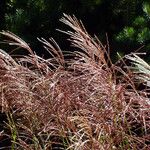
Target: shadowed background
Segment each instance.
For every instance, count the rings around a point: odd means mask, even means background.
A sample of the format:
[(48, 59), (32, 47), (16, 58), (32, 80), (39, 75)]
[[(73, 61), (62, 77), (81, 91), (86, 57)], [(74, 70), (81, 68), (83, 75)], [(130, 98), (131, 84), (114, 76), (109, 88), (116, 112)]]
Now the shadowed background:
[[(106, 34), (107, 34), (109, 42), (111, 53), (111, 57), (113, 57), (113, 60), (117, 60), (117, 56), (116, 53), (118, 52), (122, 55), (129, 53), (136, 50), (142, 46), (144, 46), (143, 51), (149, 52), (150, 28), (149, 29), (150, 19), (149, 21), (150, 13), (150, 2), (145, 0), (81, 0), (20, 0), (1, 0), (0, 7), (0, 30), (8, 30), (16, 34), (22, 38), (29, 43), (36, 53), (40, 55), (47, 55), (43, 49), (41, 45), (36, 38), (41, 37), (47, 38), (52, 37), (56, 40), (63, 50), (72, 50), (68, 47), (69, 43), (64, 42), (67, 36), (56, 31), (57, 28), (65, 30), (67, 28), (58, 21), (62, 16), (63, 13), (70, 14), (70, 15), (74, 14), (77, 18), (82, 20), (88, 32), (92, 35), (96, 34), (103, 44), (107, 46)], [(4, 45), (2, 43), (0, 47), (4, 49)]]

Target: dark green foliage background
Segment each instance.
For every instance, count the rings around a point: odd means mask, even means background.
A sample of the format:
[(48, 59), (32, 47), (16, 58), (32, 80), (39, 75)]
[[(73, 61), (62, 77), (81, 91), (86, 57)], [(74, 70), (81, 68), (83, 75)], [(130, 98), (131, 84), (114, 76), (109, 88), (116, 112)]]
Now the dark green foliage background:
[(150, 9), (150, 2), (145, 0), (81, 0), (1, 0), (0, 5), (0, 19), (1, 21), (0, 26), (0, 30), (8, 30), (16, 34), (31, 44), (31, 47), (40, 55), (44, 53), (41, 45), (37, 42), (36, 37), (42, 37), (47, 38), (52, 36), (59, 43), (61, 47), (66, 50), (70, 50), (68, 44), (69, 43), (64, 44), (66, 36), (60, 33), (55, 30), (56, 28), (63, 29), (67, 28), (58, 21), (62, 17), (63, 13), (70, 14), (70, 15), (74, 14), (77, 18), (82, 20), (87, 30), (91, 35), (96, 34), (103, 43), (106, 44), (106, 33), (108, 36), (111, 53), (113, 58), (117, 59), (116, 52), (118, 52), (121, 54), (125, 54), (134, 51), (144, 45), (143, 51), (149, 53), (150, 45)]

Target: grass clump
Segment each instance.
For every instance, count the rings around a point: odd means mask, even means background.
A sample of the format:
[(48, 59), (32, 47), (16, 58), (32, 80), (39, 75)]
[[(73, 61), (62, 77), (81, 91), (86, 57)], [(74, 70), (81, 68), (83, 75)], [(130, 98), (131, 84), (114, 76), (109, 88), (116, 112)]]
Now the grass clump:
[[(141, 149), (145, 150), (150, 148), (150, 105), (148, 96), (148, 92), (142, 91), (138, 91), (135, 80), (137, 75), (132, 72), (130, 68), (126, 66), (126, 71), (115, 64), (112, 64), (105, 48), (96, 37), (92, 38), (87, 32), (81, 22), (74, 17), (65, 15), (60, 21), (64, 23), (73, 29), (72, 31), (62, 31), (70, 36), (71, 45), (75, 47), (78, 51), (69, 52), (64, 54), (56, 43), (52, 38), (48, 40), (43, 39), (39, 39), (51, 56), (48, 60), (36, 55), (24, 41), (12, 33), (3, 31), (2, 34), (6, 36), (10, 39), (8, 43), (11, 45), (26, 49), (30, 53), (26, 56), (12, 57), (1, 49), (0, 54), (0, 91), (1, 97), (0, 101), (1, 111), (6, 114), (7, 118), (6, 124), (7, 130), (5, 129), (0, 136), (4, 140), (4, 135), (12, 141), (7, 149), (16, 150), (54, 150), (58, 149), (71, 150), (134, 150)], [(137, 60), (138, 56), (134, 55), (133, 58), (131, 55), (127, 58), (133, 61), (135, 65), (140, 64)], [(71, 59), (64, 59), (65, 55), (71, 55)], [(142, 78), (138, 78), (140, 83)], [(140, 63), (141, 66), (146, 64)], [(0, 148), (5, 149), (6, 147)]]

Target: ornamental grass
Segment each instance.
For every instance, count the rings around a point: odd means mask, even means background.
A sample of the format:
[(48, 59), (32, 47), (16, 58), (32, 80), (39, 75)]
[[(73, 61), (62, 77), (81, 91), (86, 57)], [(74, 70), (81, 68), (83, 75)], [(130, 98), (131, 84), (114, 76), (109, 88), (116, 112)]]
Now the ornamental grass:
[[(120, 59), (120, 63), (113, 64), (107, 51), (107, 47), (102, 45), (96, 36), (92, 37), (88, 33), (81, 22), (74, 16), (65, 15), (59, 20), (70, 27), (70, 31), (60, 31), (70, 36), (68, 40), (71, 42), (72, 51), (66, 52), (62, 51), (53, 38), (47, 40), (43, 38), (38, 39), (43, 45), (45, 49), (49, 53), (50, 57), (46, 59), (37, 55), (29, 46), (29, 45), (16, 35), (10, 32), (2, 31), (1, 34), (6, 36), (8, 44), (14, 47), (24, 49), (29, 53), (26, 55), (16, 56), (12, 56), (0, 49), (0, 107), (1, 115), (6, 116), (0, 123), (1, 128), (0, 135), (0, 149), (9, 150), (146, 150), (150, 149), (150, 107), (149, 92), (150, 66), (136, 54), (130, 54)], [(139, 90), (139, 85), (143, 86), (142, 90)]]

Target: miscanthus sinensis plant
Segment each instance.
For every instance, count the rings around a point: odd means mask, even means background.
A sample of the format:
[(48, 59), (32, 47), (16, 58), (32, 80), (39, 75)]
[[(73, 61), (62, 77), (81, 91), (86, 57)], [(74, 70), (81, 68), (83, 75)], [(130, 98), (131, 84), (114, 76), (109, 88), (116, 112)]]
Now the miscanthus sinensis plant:
[[(10, 144), (5, 147), (0, 147), (0, 149), (23, 150), (99, 150), (136, 150), (140, 149), (145, 150), (150, 148), (150, 106), (148, 97), (146, 92), (137, 90), (133, 78), (135, 75), (130, 68), (126, 66), (126, 71), (117, 65), (112, 64), (106, 49), (101, 43), (96, 36), (94, 38), (90, 36), (84, 27), (81, 21), (78, 21), (76, 17), (65, 15), (60, 21), (73, 29), (70, 31), (60, 31), (69, 35), (71, 44), (78, 51), (67, 52), (63, 53), (57, 43), (51, 38), (47, 40), (42, 38), (38, 40), (42, 42), (45, 48), (50, 53), (50, 59), (45, 59), (36, 55), (28, 45), (27, 43), (12, 33), (3, 31), (1, 33), (9, 39), (8, 44), (28, 50), (28, 55), (16, 57), (12, 57), (3, 50), (0, 50), (0, 102), (1, 112), (5, 113), (7, 117), (4, 130), (0, 134), (1, 139), (0, 146), (7, 136), (10, 140)], [(138, 56), (134, 55), (133, 57), (127, 57), (135, 63), (142, 72), (145, 68), (145, 65)], [(149, 75), (149, 70), (143, 73), (138, 77), (147, 79), (147, 75)], [(65, 55), (71, 55), (70, 59), (64, 60)]]

